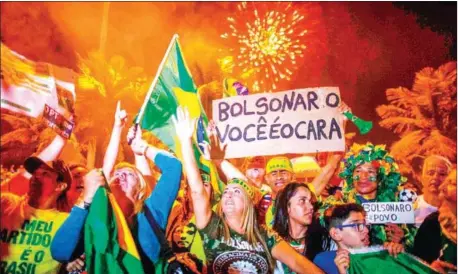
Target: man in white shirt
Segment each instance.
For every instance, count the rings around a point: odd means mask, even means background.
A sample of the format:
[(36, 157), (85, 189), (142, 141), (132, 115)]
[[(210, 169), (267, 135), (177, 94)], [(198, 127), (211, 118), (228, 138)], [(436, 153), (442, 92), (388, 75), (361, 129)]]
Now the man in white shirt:
[(418, 228), (422, 224), (424, 220), (428, 215), (437, 211), (440, 204), (439, 195), (439, 187), (447, 176), (451, 169), (452, 165), (448, 159), (438, 155), (430, 155), (424, 161), (421, 179), (423, 195), (419, 196), (415, 204), (415, 224)]

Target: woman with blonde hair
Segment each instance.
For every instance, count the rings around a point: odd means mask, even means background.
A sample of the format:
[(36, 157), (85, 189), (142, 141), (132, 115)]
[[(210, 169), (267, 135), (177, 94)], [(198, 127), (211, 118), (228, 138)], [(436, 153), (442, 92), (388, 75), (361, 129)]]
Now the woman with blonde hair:
[[(236, 178), (229, 180), (223, 191), (221, 199), (218, 204), (215, 213), (212, 209), (201, 179), (192, 147), (192, 138), (195, 128), (195, 120), (191, 120), (188, 111), (178, 108), (177, 116), (174, 120), (177, 135), (181, 142), (183, 162), (191, 192), (196, 220), (196, 225), (203, 239), (209, 273), (272, 273), (275, 266), (275, 260), (279, 260), (287, 265), (294, 271), (298, 273), (322, 273), (322, 271), (307, 259), (298, 253), (274, 232), (258, 227), (253, 201), (254, 191), (245, 181)], [(216, 145), (215, 150), (223, 151), (216, 140), (217, 136), (212, 136)]]
[[(104, 175), (112, 174), (109, 185), (128, 223), (143, 265), (144, 273), (154, 273), (154, 266), (159, 260), (161, 246), (145, 215), (144, 206), (148, 208), (161, 229), (165, 229), (170, 210), (178, 192), (181, 176), (181, 164), (179, 160), (169, 153), (147, 144), (141, 137), (141, 130), (130, 129), (129, 135), (133, 140), (131, 147), (136, 157), (136, 166), (124, 162), (117, 164), (112, 173), (111, 170), (114, 165), (120, 140), (121, 129), (126, 119), (118, 104), (115, 119), (115, 124), (109, 145), (105, 154), (103, 172), (98, 169), (91, 170), (84, 178), (84, 189), (81, 201), (74, 206), (69, 216), (57, 232), (51, 245), (51, 252), (54, 259), (61, 262), (68, 262), (80, 257), (84, 251), (84, 226), (92, 200), (98, 188), (106, 183)], [(151, 171), (144, 165), (148, 165), (147, 159), (153, 161), (162, 173), (153, 191), (143, 176), (151, 176)], [(85, 264), (81, 263), (72, 270), (81, 269)]]

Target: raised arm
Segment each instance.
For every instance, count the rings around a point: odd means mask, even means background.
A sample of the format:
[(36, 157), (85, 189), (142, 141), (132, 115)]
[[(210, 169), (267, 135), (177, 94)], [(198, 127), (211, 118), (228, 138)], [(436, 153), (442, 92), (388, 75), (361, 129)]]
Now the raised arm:
[(143, 175), (148, 176), (153, 175), (151, 170), (147, 159), (145, 155), (145, 151), (147, 147), (145, 142), (140, 142), (142, 134), (141, 128), (137, 124), (132, 126), (129, 130), (127, 137), (128, 142), (132, 140), (130, 147), (134, 153), (135, 159), (135, 164), (137, 168)]
[(173, 117), (174, 122), (177, 135), (181, 143), (181, 148), (183, 160), (184, 168), (187, 176), (187, 180), (191, 190), (191, 195), (193, 203), (193, 206), (196, 218), (196, 224), (197, 228), (201, 229), (205, 228), (210, 220), (212, 211), (211, 209), (210, 200), (204, 188), (192, 146), (192, 137), (195, 129), (196, 119), (191, 120), (187, 108), (183, 110), (180, 106), (177, 110), (177, 118)]
[(69, 216), (67, 218), (57, 231), (51, 244), (51, 254), (54, 259), (60, 262), (70, 262), (84, 253), (84, 226), (88, 212), (88, 208), (92, 202), (92, 200), (99, 186), (104, 185), (105, 180), (99, 169), (94, 169), (84, 176), (84, 191), (80, 200), (72, 209)]
[[(28, 181), (32, 175), (25, 170), (18, 172), (12, 176), (8, 181), (2, 182), (1, 187), (1, 191), (6, 192), (10, 192), (19, 195), (25, 195), (28, 191)], [(57, 134), (53, 140), (43, 151), (39, 152), (36, 156), (45, 162), (53, 161), (57, 159), (62, 151), (66, 143), (66, 139)]]
[(122, 128), (123, 128), (126, 122), (127, 118), (127, 114), (125, 110), (121, 110), (120, 101), (118, 101), (116, 109), (114, 123), (113, 128), (108, 146), (105, 153), (103, 161), (103, 171), (108, 180), (115, 164), (119, 149), (119, 144), (120, 144)]
[(319, 175), (315, 177), (313, 181), (311, 183), (314, 187), (316, 196), (319, 196), (324, 189), (335, 172), (341, 159), (343, 155), (342, 153), (334, 153), (330, 158), (327, 163), (322, 169)]
[(288, 243), (284, 241), (279, 241), (272, 249), (272, 254), (273, 258), (280, 261), (289, 267), (293, 272), (298, 273), (305, 273), (309, 274), (320, 273), (320, 274), (324, 273), (322, 270), (305, 257), (300, 254), (291, 247)]

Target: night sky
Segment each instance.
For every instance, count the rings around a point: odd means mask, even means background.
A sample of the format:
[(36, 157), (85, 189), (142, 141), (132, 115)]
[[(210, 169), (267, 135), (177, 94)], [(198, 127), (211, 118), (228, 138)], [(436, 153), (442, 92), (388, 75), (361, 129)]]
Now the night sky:
[[(402, 86), (411, 89), (416, 72), (426, 67), (438, 68), (442, 64), (456, 59), (456, 2), (296, 2), (292, 4), (310, 17), (310, 34), (307, 38), (307, 51), (291, 81), (279, 87), (278, 91), (290, 89), (323, 86), (339, 86), (342, 97), (358, 116), (376, 123), (380, 121), (374, 109), (379, 105), (387, 103), (385, 96), (386, 89)], [(238, 18), (237, 2), (112, 2), (110, 8), (106, 48), (106, 56), (118, 54), (125, 58), (128, 66), (142, 66), (149, 75), (154, 75), (172, 35), (178, 32), (185, 57), (198, 85), (221, 79), (216, 60), (221, 57), (221, 50), (238, 46), (221, 39), (220, 35), (228, 29), (226, 17), (231, 16)], [(77, 70), (76, 54), (83, 56), (98, 48), (103, 3), (97, 2), (9, 3), (1, 2), (1, 40), (10, 48), (35, 61), (45, 61)], [(396, 135), (376, 125), (370, 134), (356, 137), (356, 141), (369, 141), (388, 144), (397, 139)], [(139, 108), (138, 103), (127, 104), (131, 112)], [(276, 5), (276, 3), (256, 3), (256, 5)], [(356, 131), (355, 127), (350, 125), (347, 130)]]

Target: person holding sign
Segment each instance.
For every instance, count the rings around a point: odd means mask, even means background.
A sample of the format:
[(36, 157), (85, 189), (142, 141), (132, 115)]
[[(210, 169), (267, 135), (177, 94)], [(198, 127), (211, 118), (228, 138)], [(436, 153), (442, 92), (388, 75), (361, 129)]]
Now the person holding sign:
[(424, 221), (417, 232), (414, 243), (413, 254), (421, 258), (431, 264), (431, 266), (442, 273), (446, 273), (446, 270), (451, 270), (456, 272), (457, 258), (457, 248), (456, 244), (457, 240), (457, 221), (456, 216), (457, 209), (456, 205), (457, 201), (456, 185), (457, 177), (456, 169), (453, 169), (439, 188), (440, 193), (439, 198), (441, 205), (438, 211), (429, 215)]
[[(319, 254), (315, 257), (314, 262), (317, 265), (328, 274), (346, 274), (350, 264), (349, 249), (368, 247), (370, 245), (369, 236), (369, 227), (366, 223), (365, 218), (365, 213), (364, 209), (361, 205), (353, 203), (349, 203), (347, 204), (337, 205), (329, 209), (330, 213), (326, 219), (326, 225), (329, 232), (329, 236), (335, 241), (338, 247), (338, 251), (326, 251)], [(385, 243), (384, 246), (391, 255), (395, 256), (404, 251), (404, 247), (400, 244), (396, 243)]]
[[(390, 156), (386, 150), (384, 145), (374, 145), (370, 143), (364, 145), (360, 145), (355, 143), (347, 153), (345, 157), (341, 162), (341, 172), (339, 176), (344, 179), (343, 198), (338, 200), (331, 196), (324, 201), (324, 204), (320, 210), (323, 218), (324, 210), (337, 203), (354, 203), (361, 204), (369, 202), (393, 202), (397, 201), (397, 196), (398, 186), (406, 180), (400, 175), (398, 166), (395, 162), (394, 158)], [(405, 227), (405, 232), (398, 226), (394, 224), (371, 225), (371, 236), (370, 243), (373, 245), (381, 245), (386, 242), (393, 242), (400, 243), (404, 235), (407, 236), (403, 239), (408, 243), (413, 243), (413, 236)]]
[(216, 212), (212, 211), (210, 200), (204, 188), (192, 147), (192, 139), (195, 129), (195, 120), (191, 120), (188, 111), (178, 107), (177, 112), (177, 117), (173, 119), (178, 137), (181, 143), (183, 162), (191, 191), (196, 220), (196, 226), (203, 238), (205, 251), (209, 273), (271, 273), (274, 268), (274, 260), (278, 260), (284, 263), (294, 271), (301, 273), (322, 273), (322, 271), (298, 253), (275, 233), (269, 230), (258, 228), (254, 206), (252, 200), (254, 196), (254, 191), (245, 181), (235, 178), (229, 180), (218, 203)]

